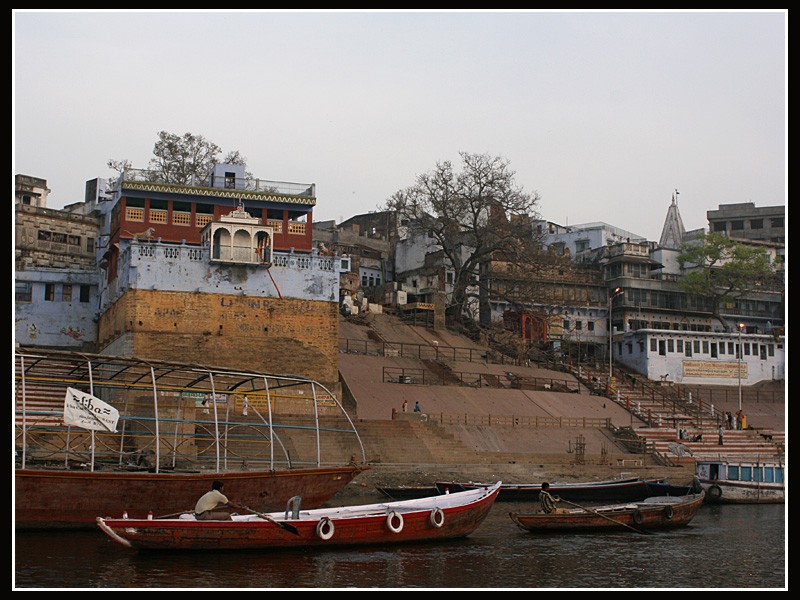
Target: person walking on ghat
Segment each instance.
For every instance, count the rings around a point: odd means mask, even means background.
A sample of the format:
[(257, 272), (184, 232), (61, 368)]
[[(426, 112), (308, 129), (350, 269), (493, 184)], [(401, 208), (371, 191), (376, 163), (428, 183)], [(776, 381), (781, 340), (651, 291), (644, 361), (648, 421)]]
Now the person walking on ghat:
[(724, 429), (722, 425), (719, 426), (718, 435), (718, 445), (722, 446), (723, 444), (723, 435)]
[(212, 489), (204, 494), (198, 501), (195, 507), (195, 517), (199, 520), (232, 520), (230, 509), (241, 510), (247, 510), (231, 501), (221, 492), (224, 484), (222, 481), (216, 480), (212, 484)]

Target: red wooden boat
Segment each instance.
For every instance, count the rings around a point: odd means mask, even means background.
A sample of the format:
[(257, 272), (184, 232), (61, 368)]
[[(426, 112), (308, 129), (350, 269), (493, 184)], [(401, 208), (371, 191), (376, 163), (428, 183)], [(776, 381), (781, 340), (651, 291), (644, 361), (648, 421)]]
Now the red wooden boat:
[(214, 479), (223, 481), (226, 495), (237, 502), (263, 510), (284, 509), (289, 499), (299, 495), (303, 506), (318, 507), (325, 503), (368, 466), (347, 467), (329, 467), (273, 471), (193, 473), (53, 470), (17, 469), (15, 473), (15, 524), (17, 529), (78, 529), (95, 527), (97, 514), (121, 514), (127, 511), (130, 516), (145, 518), (148, 511), (140, 507), (148, 506), (156, 510), (158, 515), (179, 513), (194, 505), (199, 497), (209, 490)]
[(480, 525), (488, 514), (500, 489), (500, 482), (488, 487), (464, 492), (393, 502), (300, 511), (292, 511), (233, 515), (230, 521), (196, 520), (193, 514), (187, 513), (178, 518), (160, 519), (142, 519), (98, 517), (97, 523), (101, 530), (124, 546), (138, 550), (273, 550), (289, 548), (330, 547), (434, 541), (466, 537)]
[(558, 532), (628, 530), (639, 532), (646, 532), (650, 530), (675, 528), (687, 526), (696, 514), (703, 502), (705, 494), (701, 493), (684, 496), (663, 496), (648, 498), (640, 502), (606, 506), (578, 507), (571, 503), (575, 507), (554, 513), (534, 512), (509, 512), (510, 519), (524, 530), (537, 533)]
[(367, 469), (362, 443), (350, 418), (333, 395), (319, 383), (308, 378), (132, 358), (36, 349), (15, 350), (15, 525), (21, 529), (95, 528), (97, 516), (127, 512), (134, 517), (146, 517), (141, 507), (148, 506), (159, 516), (189, 510), (216, 480), (222, 480), (229, 498), (261, 511), (283, 510), (289, 500), (299, 496), (303, 508), (317, 508), (329, 500), (361, 472)]

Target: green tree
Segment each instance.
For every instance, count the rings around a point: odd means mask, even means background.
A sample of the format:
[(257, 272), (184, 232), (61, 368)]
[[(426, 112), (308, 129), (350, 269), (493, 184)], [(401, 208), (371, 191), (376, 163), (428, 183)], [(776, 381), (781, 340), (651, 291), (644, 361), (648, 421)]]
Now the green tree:
[(409, 234), (431, 239), (435, 247), (430, 250), (441, 252), (444, 264), (454, 271), (453, 291), (446, 307), (447, 319), (452, 323), (464, 323), (469, 304), (477, 297), (481, 316), (488, 309), (488, 289), (486, 284), (490, 278), (488, 266), (493, 258), (501, 254), (506, 261), (520, 257), (522, 247), (529, 247), (533, 235), (531, 221), (535, 216), (539, 197), (538, 193), (527, 193), (515, 181), (515, 174), (506, 158), (460, 152), (461, 170), (457, 172), (450, 161), (438, 162), (433, 170), (418, 176), (415, 184), (395, 193), (387, 200), (386, 210), (396, 211), (401, 223), (407, 224)]
[[(153, 150), (153, 157), (147, 166), (164, 182), (185, 185), (195, 181), (205, 181), (214, 164), (221, 162), (246, 166), (246, 159), (237, 151), (228, 152), (220, 161), (221, 148), (202, 136), (189, 133), (181, 135), (160, 131)], [(132, 164), (127, 160), (110, 160), (106, 165), (120, 174)]]
[(712, 232), (701, 236), (695, 241), (682, 244), (678, 261), (685, 274), (679, 281), (681, 288), (689, 294), (705, 298), (712, 310), (712, 315), (722, 326), (726, 332), (734, 329), (726, 322), (721, 313), (722, 306), (756, 291), (771, 289), (774, 285), (776, 275), (767, 252), (762, 248), (735, 241), (719, 233)]

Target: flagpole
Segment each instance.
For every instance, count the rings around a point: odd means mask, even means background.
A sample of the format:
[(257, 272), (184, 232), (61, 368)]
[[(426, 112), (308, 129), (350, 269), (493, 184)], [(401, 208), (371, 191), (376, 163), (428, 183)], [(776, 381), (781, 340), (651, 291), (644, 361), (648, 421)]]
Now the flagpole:
[[(95, 431), (93, 428), (91, 431), (91, 462), (90, 471), (94, 473), (95, 467), (95, 456), (96, 438)], [(92, 365), (90, 359), (88, 362), (89, 385), (90, 389), (90, 395), (94, 398)], [(99, 421), (99, 418), (95, 417), (98, 421)]]

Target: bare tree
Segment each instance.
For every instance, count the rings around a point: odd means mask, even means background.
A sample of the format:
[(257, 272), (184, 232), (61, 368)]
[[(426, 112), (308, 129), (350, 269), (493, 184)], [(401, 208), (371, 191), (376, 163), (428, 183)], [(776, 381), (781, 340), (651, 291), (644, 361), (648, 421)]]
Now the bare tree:
[(452, 295), (446, 308), (448, 319), (452, 322), (463, 323), (470, 296), (477, 294), (481, 313), (488, 309), (488, 282), (490, 278), (489, 266), (494, 257), (517, 264), (522, 254), (526, 253), (533, 236), (531, 219), (536, 217), (538, 193), (528, 193), (515, 183), (515, 174), (506, 158), (460, 152), (461, 171), (456, 173), (450, 161), (439, 162), (432, 171), (418, 176), (415, 184), (395, 193), (387, 200), (386, 209), (396, 211), (412, 234), (425, 234), (433, 238), (448, 265), (455, 273)]

